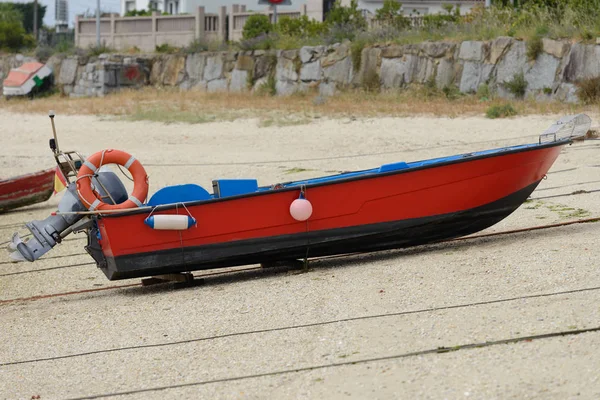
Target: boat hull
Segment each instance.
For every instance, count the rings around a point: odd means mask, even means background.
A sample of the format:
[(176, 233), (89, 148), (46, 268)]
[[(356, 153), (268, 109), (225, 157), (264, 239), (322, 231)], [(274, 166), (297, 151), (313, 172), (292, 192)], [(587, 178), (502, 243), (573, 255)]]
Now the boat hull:
[[(88, 250), (108, 278), (112, 280), (290, 259), (414, 246), (471, 234), (493, 225), (510, 214), (524, 202), (545, 175), (559, 154), (564, 142), (498, 153), (488, 156), (463, 158), (442, 164), (305, 187), (306, 197), (313, 204), (314, 212), (307, 222), (296, 222), (289, 214), (289, 205), (299, 194), (300, 188), (291, 188), (187, 205), (187, 209), (198, 222), (197, 227), (184, 231), (154, 231), (142, 223), (149, 213), (142, 211), (128, 215), (97, 218), (98, 235), (91, 235)], [(185, 210), (174, 206), (155, 210), (162, 214), (181, 214)]]
[(42, 202), (48, 200), (52, 194), (54, 189), (54, 183), (55, 169), (50, 169), (39, 172), (21, 176), (6, 180), (0, 181), (0, 213), (13, 209)]
[(166, 250), (106, 258), (106, 264), (100, 267), (110, 280), (114, 280), (216, 268), (323, 256), (409, 247), (442, 241), (475, 233), (494, 225), (515, 211), (528, 197), (539, 183), (539, 181), (504, 198), (484, 206), (449, 214), (404, 220), (273, 237), (252, 239), (186, 248), (184, 252), (180, 249)]

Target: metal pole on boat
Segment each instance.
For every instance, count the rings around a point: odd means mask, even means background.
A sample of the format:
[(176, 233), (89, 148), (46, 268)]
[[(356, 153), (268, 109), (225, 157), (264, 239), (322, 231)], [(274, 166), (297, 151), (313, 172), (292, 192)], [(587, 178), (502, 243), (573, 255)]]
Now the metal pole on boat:
[(55, 112), (52, 110), (50, 110), (49, 113), (49, 118), (51, 119), (51, 123), (53, 132), (55, 148), (53, 150), (55, 154), (58, 154), (59, 153), (59, 149), (57, 136), (54, 122)]

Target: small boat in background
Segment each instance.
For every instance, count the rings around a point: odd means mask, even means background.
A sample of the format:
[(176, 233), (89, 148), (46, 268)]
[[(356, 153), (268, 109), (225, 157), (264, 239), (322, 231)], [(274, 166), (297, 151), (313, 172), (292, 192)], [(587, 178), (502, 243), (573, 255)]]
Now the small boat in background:
[[(472, 234), (498, 223), (522, 205), (548, 172), (564, 147), (588, 132), (591, 121), (586, 114), (561, 118), (540, 136), (537, 142), (425, 160), (384, 164), (371, 169), (259, 187), (257, 179), (218, 179), (213, 181), (213, 194), (195, 184), (166, 186), (148, 198), (148, 177), (140, 161), (124, 151), (108, 149), (97, 152), (84, 160), (77, 152), (59, 152), (56, 136), (50, 142), (56, 159), (68, 185), (57, 211), (43, 221), (33, 221), (26, 224), (33, 237), (24, 242), (15, 232), (10, 245), (12, 259), (33, 261), (41, 257), (70, 233), (82, 231), (88, 236), (87, 251), (110, 280), (152, 276), (169, 276), (199, 270), (259, 263), (265, 263), (356, 252), (364, 252), (421, 245)], [(130, 171), (134, 181), (133, 193), (129, 194), (117, 175), (104, 166), (117, 163)]]
[(3, 95), (6, 97), (31, 95), (36, 92), (40, 92), (48, 89), (52, 83), (52, 76), (53, 72), (51, 68), (44, 64), (36, 62), (27, 62), (16, 68), (11, 69), (8, 74), (3, 83)]
[(55, 173), (57, 168), (52, 168), (45, 170), (8, 179), (0, 179), (0, 213), (16, 208), (42, 202), (48, 200), (54, 191)]

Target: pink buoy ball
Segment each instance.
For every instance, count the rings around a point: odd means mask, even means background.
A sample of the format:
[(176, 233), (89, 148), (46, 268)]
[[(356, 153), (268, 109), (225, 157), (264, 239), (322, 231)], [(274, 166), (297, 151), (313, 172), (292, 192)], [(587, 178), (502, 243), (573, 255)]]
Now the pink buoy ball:
[(302, 198), (298, 198), (291, 203), (290, 208), (290, 213), (293, 218), (298, 221), (306, 221), (312, 214), (313, 209), (311, 203), (306, 199)]

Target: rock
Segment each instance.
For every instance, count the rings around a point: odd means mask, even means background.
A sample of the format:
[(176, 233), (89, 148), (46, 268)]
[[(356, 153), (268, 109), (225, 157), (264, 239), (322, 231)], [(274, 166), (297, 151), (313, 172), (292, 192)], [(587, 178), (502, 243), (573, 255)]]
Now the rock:
[(255, 59), (253, 76), (256, 80), (266, 76), (275, 68), (277, 64), (277, 60), (273, 54), (268, 54), (263, 56), (262, 56)]
[(560, 60), (549, 54), (542, 53), (537, 58), (532, 68), (525, 74), (525, 78), (528, 83), (527, 90), (535, 90), (553, 87), (557, 70), (559, 66)]
[(363, 48), (361, 55), (361, 62), (359, 70), (354, 75), (353, 84), (360, 86), (360, 85), (367, 84), (370, 86), (374, 85), (373, 79), (378, 78), (379, 72), (379, 66), (381, 63), (381, 58), (382, 50), (379, 48)]
[(185, 70), (186, 58), (183, 56), (167, 56), (164, 66), (162, 82), (165, 85), (171, 86), (175, 86), (182, 82), (185, 76)]
[(489, 80), (494, 65), (471, 62), (466, 62), (463, 66), (459, 90), (464, 93), (469, 93), (476, 92), (478, 87)]
[(513, 40), (511, 37), (499, 37), (492, 41), (490, 51), (488, 62), (495, 65), (505, 52), (508, 47), (509, 47)]
[(214, 80), (208, 81), (207, 87), (207, 91), (210, 92), (222, 92), (227, 91), (228, 87), (226, 79), (216, 79)]
[(235, 68), (236, 70), (247, 71), (253, 71), (254, 65), (254, 60), (251, 56), (247, 55), (240, 55), (237, 60), (236, 63)]
[(278, 95), (287, 96), (292, 94), (296, 92), (297, 90), (297, 84), (292, 82), (286, 81), (279, 81), (279, 79), (276, 83), (276, 92)]
[(303, 64), (300, 71), (300, 79), (303, 81), (316, 81), (321, 79), (322, 72), (320, 60), (312, 62)]
[(263, 77), (258, 79), (257, 79), (254, 84), (252, 90), (252, 92), (255, 92), (261, 90), (262, 87), (267, 84), (268, 79), (267, 77)]
[(421, 48), (423, 53), (428, 56), (434, 58), (438, 58), (451, 56), (454, 53), (456, 46), (454, 43), (442, 42), (426, 42), (421, 44)]
[[(223, 57), (219, 54), (212, 56), (208, 57), (206, 61), (206, 65), (204, 69), (204, 80), (209, 82), (213, 80), (221, 78), (223, 75)], [(209, 92), (211, 87), (209, 84), (208, 86)]]
[(520, 41), (514, 41), (509, 49), (497, 65), (496, 80), (498, 83), (502, 83), (514, 80), (514, 76), (520, 73), (526, 73), (528, 66), (525, 43)]
[(588, 45), (577, 43), (572, 45), (567, 66), (566, 67), (564, 73), (564, 79), (566, 82), (573, 83), (578, 80), (600, 76), (600, 46), (594, 45)]
[(321, 64), (324, 69), (338, 63), (341, 61), (346, 59), (350, 54), (350, 49), (348, 45), (333, 45), (328, 48), (329, 53), (322, 58)]
[(398, 58), (403, 56), (404, 54), (404, 50), (402, 46), (387, 46), (381, 49), (381, 57), (384, 58)]
[(235, 69), (232, 73), (229, 88), (229, 92), (239, 92), (246, 91), (248, 87), (248, 71), (244, 70), (239, 70)]
[(445, 87), (451, 85), (454, 80), (455, 75), (454, 68), (454, 63), (449, 59), (443, 59), (439, 61), (437, 68), (436, 78), (435, 76), (436, 86), (441, 89)]
[(418, 64), (418, 57), (410, 54), (405, 56), (401, 59), (393, 58), (383, 58), (381, 64), (381, 69), (380, 76), (382, 85), (386, 88), (397, 88), (402, 86), (406, 83), (410, 83), (415, 72), (416, 67)]
[(319, 95), (324, 97), (331, 96), (335, 95), (336, 91), (337, 91), (336, 86), (334, 83), (326, 83), (322, 82), (319, 86)]
[(299, 50), (282, 50), (280, 54), (280, 58), (288, 59), (289, 60), (294, 60), (298, 57), (299, 53)]
[(331, 64), (327, 67), (323, 67), (323, 74), (324, 78), (331, 82), (335, 82), (343, 85), (347, 85), (351, 82), (352, 65), (352, 61), (350, 57), (347, 57), (340, 60), (334, 64)]
[(420, 83), (424, 83), (435, 77), (435, 63), (432, 59), (425, 57), (418, 57), (417, 65), (416, 70), (417, 72), (415, 81)]
[(186, 62), (185, 69), (188, 78), (191, 82), (192, 87), (194, 83), (202, 80), (204, 75), (204, 71), (206, 60), (205, 55), (198, 53), (190, 54), (186, 57)]
[(294, 81), (294, 82), (298, 80), (298, 74), (296, 71), (296, 63), (292, 59), (284, 58), (279, 58), (276, 69), (276, 79), (279, 81)]
[(62, 85), (73, 85), (75, 81), (78, 66), (78, 62), (77, 58), (67, 58), (62, 62), (57, 82)]
[(555, 98), (561, 101), (568, 103), (577, 103), (579, 100), (576, 93), (577, 88), (574, 84), (568, 83), (561, 83), (558, 87), (555, 94)]
[(546, 38), (542, 38), (543, 47), (543, 51), (559, 59), (563, 57), (567, 52), (569, 48), (569, 43), (567, 42), (559, 41)]
[(324, 46), (315, 46), (313, 47), (309, 46), (305, 46), (301, 48), (299, 53), (300, 59), (302, 63), (308, 63), (318, 58), (322, 55), (324, 50)]
[(471, 61), (483, 61), (485, 55), (484, 42), (476, 41), (465, 41), (461, 43), (459, 54), (459, 59)]

